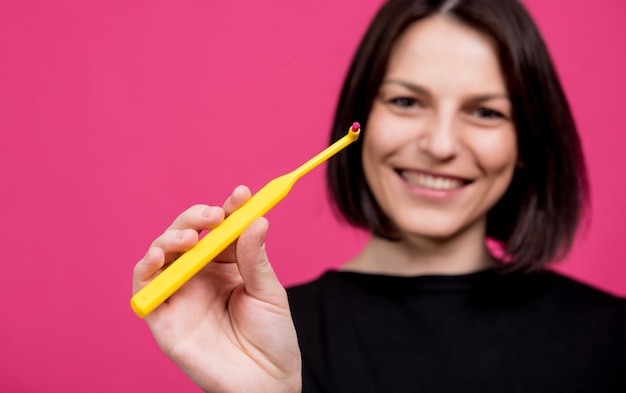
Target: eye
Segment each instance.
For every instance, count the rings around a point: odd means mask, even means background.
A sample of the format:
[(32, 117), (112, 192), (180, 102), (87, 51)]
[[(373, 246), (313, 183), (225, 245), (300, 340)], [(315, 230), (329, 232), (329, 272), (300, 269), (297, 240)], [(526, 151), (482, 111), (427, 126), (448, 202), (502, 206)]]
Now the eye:
[(480, 107), (472, 110), (471, 113), (476, 116), (482, 119), (502, 119), (506, 118), (506, 116), (500, 112), (488, 108)]
[(417, 99), (410, 97), (394, 97), (396, 98), (389, 99), (388, 102), (389, 103), (397, 107), (402, 108), (411, 108), (419, 106), (419, 102)]

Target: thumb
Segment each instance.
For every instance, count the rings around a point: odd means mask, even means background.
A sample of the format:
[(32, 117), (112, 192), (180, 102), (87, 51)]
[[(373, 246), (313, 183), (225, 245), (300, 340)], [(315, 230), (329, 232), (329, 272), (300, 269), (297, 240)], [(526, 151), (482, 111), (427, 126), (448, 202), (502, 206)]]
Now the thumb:
[(248, 228), (242, 233), (237, 242), (236, 249), (236, 258), (240, 274), (244, 282), (246, 294), (267, 302), (278, 305), (284, 305), (286, 302), (285, 290), (277, 278), (268, 258), (265, 249), (265, 239), (269, 226), (269, 222), (263, 217), (252, 222)]

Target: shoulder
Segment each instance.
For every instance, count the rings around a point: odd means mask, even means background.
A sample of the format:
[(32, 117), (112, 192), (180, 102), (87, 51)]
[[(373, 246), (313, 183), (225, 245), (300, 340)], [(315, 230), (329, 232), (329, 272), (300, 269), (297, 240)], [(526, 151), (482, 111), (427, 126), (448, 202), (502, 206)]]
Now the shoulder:
[(522, 315), (539, 324), (545, 324), (555, 331), (567, 332), (573, 334), (578, 330), (580, 334), (592, 332), (602, 335), (609, 335), (620, 340), (626, 340), (626, 299), (622, 298), (576, 279), (554, 271), (544, 271), (539, 273), (521, 274), (515, 274), (511, 277), (502, 281), (508, 285), (503, 291), (509, 300), (505, 305), (510, 309), (517, 310)]
[(287, 292), (292, 312), (300, 310), (306, 310), (310, 311), (326, 298), (336, 285), (332, 277), (334, 273), (331, 270), (323, 274), (319, 277), (312, 281), (288, 287), (287, 288)]
[(626, 299), (622, 298), (584, 282), (552, 270), (545, 270), (540, 272), (526, 273), (514, 273), (504, 274), (494, 279), (489, 288), (491, 295), (502, 294), (506, 299), (533, 305), (542, 308), (555, 308), (564, 313), (573, 312), (579, 314), (583, 312), (610, 312), (618, 314), (626, 314)]
[(291, 313), (297, 328), (304, 334), (305, 330), (314, 334), (317, 329), (323, 329), (327, 322), (344, 315), (347, 309), (354, 311), (362, 311), (359, 306), (362, 302), (362, 294), (356, 287), (354, 282), (350, 279), (350, 275), (340, 271), (328, 270), (313, 281), (288, 287), (287, 292)]
[(524, 325), (545, 348), (551, 348), (554, 353), (564, 351), (561, 347), (567, 347), (567, 353), (573, 357), (592, 359), (599, 364), (603, 364), (616, 370), (623, 370), (626, 365), (626, 299), (622, 298), (584, 282), (554, 271), (530, 274), (527, 278), (526, 286), (532, 294), (530, 304), (523, 314)]
[(587, 304), (597, 306), (603, 305), (620, 308), (626, 307), (626, 300), (596, 287), (560, 273), (550, 270), (538, 273), (530, 274), (529, 280), (531, 285), (537, 289), (540, 293), (556, 300), (566, 301), (583, 305)]

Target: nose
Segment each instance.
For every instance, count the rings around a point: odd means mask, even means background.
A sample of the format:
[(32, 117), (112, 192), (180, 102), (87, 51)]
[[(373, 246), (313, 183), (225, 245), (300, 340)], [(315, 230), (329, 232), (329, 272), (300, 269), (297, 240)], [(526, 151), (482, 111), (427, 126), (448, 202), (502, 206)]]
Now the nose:
[(435, 117), (429, 122), (425, 126), (419, 137), (418, 144), (420, 150), (425, 154), (439, 161), (446, 161), (451, 159), (456, 156), (459, 150), (459, 143), (458, 126), (455, 121), (454, 117), (450, 116), (444, 117)]

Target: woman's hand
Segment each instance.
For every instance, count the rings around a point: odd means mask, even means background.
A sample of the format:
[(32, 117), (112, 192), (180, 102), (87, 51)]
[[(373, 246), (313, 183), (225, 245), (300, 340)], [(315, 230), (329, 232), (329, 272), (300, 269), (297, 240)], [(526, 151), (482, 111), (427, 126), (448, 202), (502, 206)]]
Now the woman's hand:
[[(268, 226), (267, 219), (261, 218), (254, 221), (237, 240), (161, 305), (145, 318), (161, 349), (203, 390), (210, 392), (299, 392), (301, 388), (301, 362), (298, 344), (285, 290), (277, 279), (265, 252), (264, 241)], [(133, 276), (133, 294), (146, 285), (163, 268), (196, 243), (200, 231), (214, 228), (250, 197), (250, 190), (242, 185), (235, 189), (222, 208), (196, 205), (181, 214), (164, 233), (155, 240), (142, 260), (136, 264)]]

